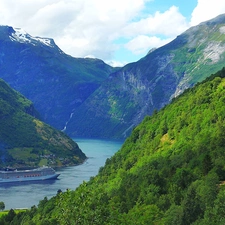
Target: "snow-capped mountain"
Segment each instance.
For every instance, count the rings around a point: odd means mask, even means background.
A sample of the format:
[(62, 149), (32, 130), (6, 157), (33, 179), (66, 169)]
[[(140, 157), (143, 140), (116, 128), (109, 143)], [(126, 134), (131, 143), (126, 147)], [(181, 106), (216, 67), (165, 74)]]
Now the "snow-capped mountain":
[(8, 26), (1, 26), (0, 24), (0, 38), (3, 42), (3, 40), (7, 40), (9, 39), (14, 42), (17, 42), (25, 44), (30, 44), (34, 46), (37, 46), (42, 45), (48, 47), (54, 48), (61, 53), (62, 53), (66, 54), (57, 46), (52, 38), (34, 37), (29, 34), (24, 30), (21, 28), (15, 28)]
[(8, 37), (13, 41), (16, 41), (22, 43), (31, 43), (33, 45), (42, 43), (50, 47), (55, 47), (55, 43), (54, 43), (53, 39), (47, 38), (37, 37), (33, 37), (27, 33), (27, 32), (20, 28), (14, 28), (14, 32), (12, 32), (11, 36)]
[(4, 79), (10, 86), (20, 92), (29, 99), (33, 101), (34, 105), (39, 112), (43, 120), (53, 126), (59, 129), (63, 129), (71, 114), (78, 106), (84, 102), (87, 97), (95, 91), (114, 69), (101, 60), (95, 59), (88, 59), (74, 58), (64, 53), (55, 43), (53, 39), (38, 37), (34, 37), (19, 28), (15, 28), (8, 26), (0, 26), (0, 78)]

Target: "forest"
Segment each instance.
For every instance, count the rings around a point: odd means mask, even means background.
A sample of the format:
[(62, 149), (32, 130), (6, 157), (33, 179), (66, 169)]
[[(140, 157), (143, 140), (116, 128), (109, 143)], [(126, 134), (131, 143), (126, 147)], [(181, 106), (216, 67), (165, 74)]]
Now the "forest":
[(187, 90), (160, 111), (155, 111), (152, 116), (146, 116), (142, 123), (132, 130), (132, 134), (127, 138), (122, 147), (117, 153), (106, 161), (105, 166), (100, 168), (97, 176), (91, 178), (89, 182), (84, 182), (75, 190), (60, 191), (51, 199), (45, 198), (26, 212), (16, 213), (11, 209), (7, 215), (1, 216), (0, 225), (16, 225), (20, 224), (27, 225), (71, 225), (75, 224), (88, 225), (94, 224), (99, 225), (146, 225), (156, 224), (175, 225), (208, 225), (225, 224), (225, 153), (224, 149), (225, 143), (225, 67), (222, 70), (208, 78), (194, 87)]
[[(32, 102), (26, 98), (21, 94), (10, 87), (7, 83), (0, 79), (0, 168), (4, 168), (8, 166), (15, 168), (32, 168), (45, 165), (57, 167), (64, 165), (76, 165), (82, 163), (86, 158), (85, 154), (80, 149), (76, 143), (64, 133), (41, 121), (39, 115)], [(54, 155), (54, 159), (47, 159), (41, 156), (50, 155)], [(61, 157), (64, 160), (60, 160)]]

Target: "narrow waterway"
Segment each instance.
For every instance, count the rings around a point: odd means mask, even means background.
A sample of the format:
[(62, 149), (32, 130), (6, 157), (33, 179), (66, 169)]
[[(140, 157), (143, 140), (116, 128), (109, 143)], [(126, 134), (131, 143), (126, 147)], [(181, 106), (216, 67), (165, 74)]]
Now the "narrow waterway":
[(61, 174), (57, 180), (34, 182), (30, 183), (26, 182), (22, 183), (4, 184), (0, 184), (0, 201), (3, 201), (5, 203), (6, 209), (17, 208), (29, 208), (34, 205), (38, 205), (39, 201), (46, 197), (50, 198), (55, 195), (60, 188), (64, 192), (67, 188), (73, 190), (77, 187), (84, 181), (88, 181), (90, 177), (95, 176), (98, 172), (100, 167), (104, 165), (107, 158), (109, 158), (116, 152), (121, 148), (122, 142), (116, 141), (105, 140), (91, 139), (75, 139), (82, 151), (86, 154), (88, 158), (82, 165), (64, 168), (58, 169), (57, 172)]

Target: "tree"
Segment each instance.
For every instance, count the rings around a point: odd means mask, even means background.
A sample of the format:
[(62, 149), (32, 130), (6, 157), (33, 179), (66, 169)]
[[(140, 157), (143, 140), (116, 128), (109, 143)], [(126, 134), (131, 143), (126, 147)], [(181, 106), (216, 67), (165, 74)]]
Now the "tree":
[(5, 206), (4, 202), (0, 202), (0, 209), (2, 212), (5, 208)]
[(6, 222), (11, 222), (14, 218), (16, 215), (16, 214), (13, 209), (10, 209), (10, 210), (6, 216), (5, 219)]
[(203, 213), (200, 206), (200, 201), (199, 197), (196, 192), (195, 188), (192, 186), (190, 186), (187, 192), (187, 195), (185, 199), (184, 198), (183, 209), (183, 213), (182, 224), (185, 225), (189, 225), (194, 222), (199, 218), (201, 218)]

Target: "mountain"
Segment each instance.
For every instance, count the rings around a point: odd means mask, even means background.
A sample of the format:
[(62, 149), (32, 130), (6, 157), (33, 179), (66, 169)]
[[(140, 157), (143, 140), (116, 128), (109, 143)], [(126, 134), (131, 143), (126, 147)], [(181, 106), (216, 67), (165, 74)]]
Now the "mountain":
[(224, 66), (225, 50), (225, 13), (211, 20), (202, 23), (189, 29), (167, 45), (149, 52), (148, 55), (137, 62), (129, 64), (109, 76), (102, 84), (74, 113), (72, 118), (68, 123), (66, 132), (71, 136), (112, 138), (123, 138), (128, 136), (133, 128), (142, 121), (146, 115), (150, 115), (156, 110), (160, 109), (171, 101), (175, 97), (182, 93), (186, 88), (190, 87), (203, 80), (211, 74), (219, 70)]
[(33, 37), (21, 29), (7, 26), (0, 26), (0, 77), (7, 82), (10, 86), (18, 91), (33, 102), (35, 107), (38, 111), (44, 121), (58, 129), (62, 130), (73, 112), (80, 104), (84, 102), (89, 95), (93, 93), (108, 76), (112, 72), (116, 70), (105, 63), (102, 60), (86, 58), (74, 58), (61, 51), (51, 38)]
[(14, 218), (11, 225), (26, 221), (26, 224), (47, 224), (51, 225), (72, 224), (89, 224), (102, 225), (106, 224), (141, 225), (157, 224), (170, 225), (188, 225), (193, 224), (200, 225), (225, 224), (224, 204), (225, 194), (225, 169), (224, 165), (225, 155), (224, 147), (225, 143), (225, 68), (193, 88), (187, 90), (168, 105), (151, 116), (147, 116), (132, 132), (131, 136), (127, 138), (121, 149), (107, 161), (104, 167), (100, 168), (99, 174), (81, 185), (75, 191), (69, 190), (63, 193), (59, 193), (54, 197), (50, 199), (45, 198), (39, 202), (38, 207), (34, 206), (27, 212)]
[(86, 158), (85, 154), (81, 151), (75, 142), (62, 132), (55, 129), (44, 123), (38, 119), (39, 115), (35, 109), (32, 102), (13, 89), (0, 78), (0, 168), (10, 166), (16, 168), (36, 167), (41, 165), (58, 166), (76, 165), (82, 163)]

